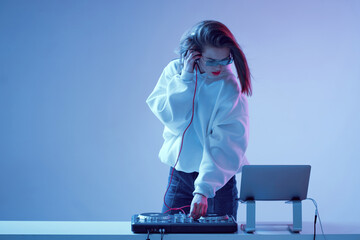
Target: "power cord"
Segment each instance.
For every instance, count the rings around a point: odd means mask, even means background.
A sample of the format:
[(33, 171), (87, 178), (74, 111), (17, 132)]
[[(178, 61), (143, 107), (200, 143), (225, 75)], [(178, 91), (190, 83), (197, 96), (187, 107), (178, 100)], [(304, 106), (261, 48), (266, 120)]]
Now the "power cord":
[(314, 235), (313, 239), (315, 240), (316, 236), (316, 224), (317, 218), (319, 218), (319, 222), (322, 233), (323, 236), (325, 240), (326, 240), (325, 233), (324, 235), (323, 227), (321, 222), (320, 215), (318, 209), (317, 202), (312, 198), (308, 198), (305, 200), (311, 200), (313, 203), (315, 207), (315, 211), (314, 224)]
[[(165, 229), (159, 229), (160, 234), (161, 238), (161, 240), (163, 240), (165, 233)], [(150, 232), (149, 228), (147, 232), (147, 236), (146, 240), (150, 240)]]
[(161, 236), (161, 240), (163, 240), (165, 232), (165, 229), (160, 229)]
[(147, 236), (146, 240), (150, 240), (150, 236), (149, 238), (150, 234), (150, 230), (147, 231)]

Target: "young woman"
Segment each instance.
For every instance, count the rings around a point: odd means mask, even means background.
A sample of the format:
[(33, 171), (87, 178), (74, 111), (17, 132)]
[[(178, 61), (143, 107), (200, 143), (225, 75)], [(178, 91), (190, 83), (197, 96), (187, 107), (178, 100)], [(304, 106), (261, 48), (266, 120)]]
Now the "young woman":
[[(180, 209), (196, 219), (208, 213), (233, 215), (236, 219), (238, 204), (236, 199), (238, 194), (235, 177), (248, 162), (245, 156), (245, 151), (247, 147), (249, 130), (248, 107), (246, 96), (250, 96), (252, 92), (250, 74), (245, 56), (233, 35), (225, 25), (216, 21), (202, 21), (185, 33), (180, 42), (179, 54), (180, 58), (172, 61), (165, 67), (155, 88), (148, 98), (147, 103), (152, 111), (164, 125), (164, 143), (160, 151), (159, 156), (162, 162), (170, 166), (169, 183), (164, 198), (163, 212), (177, 213)], [(230, 64), (235, 63), (238, 80), (232, 72)]]

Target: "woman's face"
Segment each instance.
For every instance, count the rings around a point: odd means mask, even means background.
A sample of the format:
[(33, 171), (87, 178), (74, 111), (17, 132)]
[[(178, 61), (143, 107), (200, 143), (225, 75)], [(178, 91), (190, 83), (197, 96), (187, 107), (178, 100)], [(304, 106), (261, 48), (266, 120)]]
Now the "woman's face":
[(221, 48), (210, 46), (205, 46), (203, 49), (202, 56), (199, 61), (200, 69), (206, 73), (211, 77), (215, 77), (221, 74), (221, 73), (227, 65), (223, 65), (217, 64), (217, 60), (218, 61), (224, 60), (226, 63), (226, 59), (230, 57), (230, 49), (226, 47), (221, 47)]

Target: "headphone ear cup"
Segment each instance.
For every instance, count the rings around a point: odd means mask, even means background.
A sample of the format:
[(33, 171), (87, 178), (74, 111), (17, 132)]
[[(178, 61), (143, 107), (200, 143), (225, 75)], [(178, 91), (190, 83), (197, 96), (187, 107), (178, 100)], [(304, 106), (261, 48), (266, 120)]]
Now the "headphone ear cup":
[(194, 66), (195, 69), (200, 71), (199, 60), (198, 58), (196, 61), (195, 59)]

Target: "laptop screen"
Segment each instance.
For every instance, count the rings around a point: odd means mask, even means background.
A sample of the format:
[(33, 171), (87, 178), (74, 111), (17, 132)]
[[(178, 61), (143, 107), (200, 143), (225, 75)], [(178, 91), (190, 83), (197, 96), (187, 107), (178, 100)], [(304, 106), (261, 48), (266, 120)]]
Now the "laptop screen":
[(242, 172), (240, 194), (240, 200), (244, 201), (249, 200), (302, 200), (306, 199), (307, 195), (311, 165), (247, 165), (242, 168)]

